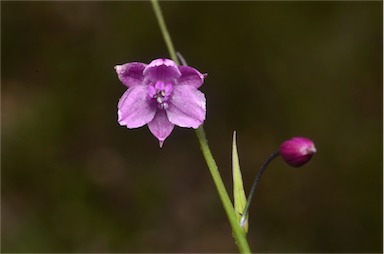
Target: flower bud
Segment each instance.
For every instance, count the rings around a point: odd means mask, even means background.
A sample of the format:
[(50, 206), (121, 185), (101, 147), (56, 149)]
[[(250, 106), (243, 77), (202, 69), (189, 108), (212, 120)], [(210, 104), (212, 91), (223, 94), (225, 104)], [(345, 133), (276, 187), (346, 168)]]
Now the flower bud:
[(316, 149), (313, 141), (307, 138), (301, 137), (295, 137), (286, 141), (281, 144), (279, 152), (281, 156), (284, 160), (287, 163), (291, 166), (295, 167), (299, 167), (303, 165), (309, 161), (312, 157), (315, 152), (316, 154)]

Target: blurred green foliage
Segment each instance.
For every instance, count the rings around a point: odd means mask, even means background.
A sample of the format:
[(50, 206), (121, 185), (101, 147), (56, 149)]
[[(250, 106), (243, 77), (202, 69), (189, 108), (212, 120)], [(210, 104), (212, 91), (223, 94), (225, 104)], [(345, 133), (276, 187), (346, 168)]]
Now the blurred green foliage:
[[(2, 252), (236, 252), (227, 220), (192, 130), (176, 128), (161, 150), (147, 128), (129, 130), (117, 124), (117, 102), (125, 89), (116, 76), (113, 65), (134, 61), (148, 62), (168, 54), (149, 2), (102, 1), (88, 2), (7, 2), (1, 1), (2, 159)], [(209, 75), (202, 89), (207, 96), (208, 113), (205, 127), (210, 144), (228, 189), (231, 194), (231, 136), (234, 129), (238, 134), (238, 147), (245, 188), (249, 189), (260, 165), (284, 140), (294, 136), (308, 136), (315, 141), (318, 152), (311, 162), (299, 169), (290, 168), (280, 160), (274, 161), (263, 177), (250, 212), (249, 243), (255, 252), (382, 252), (382, 155), (383, 51), (382, 2), (200, 2), (161, 2), (163, 12), (176, 48), (192, 66)]]

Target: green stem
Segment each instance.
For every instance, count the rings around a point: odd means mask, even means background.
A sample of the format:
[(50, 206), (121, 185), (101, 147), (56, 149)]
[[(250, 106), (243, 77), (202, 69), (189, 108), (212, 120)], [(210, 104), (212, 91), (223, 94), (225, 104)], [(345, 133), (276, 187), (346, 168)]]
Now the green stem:
[(239, 222), (236, 216), (232, 203), (226, 190), (216, 163), (209, 148), (208, 144), (203, 127), (201, 125), (196, 131), (197, 137), (200, 143), (201, 149), (205, 158), (207, 164), (217, 189), (219, 195), (232, 228), (232, 232), (238, 247), (241, 253), (251, 253), (246, 237), (244, 230), (240, 226)]
[(160, 6), (157, 0), (151, 0), (152, 5), (158, 22), (166, 44), (172, 60), (178, 64), (179, 66), (179, 62), (177, 58), (175, 49), (174, 48), (171, 38), (167, 29), (167, 27), (164, 20)]
[[(213, 179), (224, 208), (231, 226), (232, 230), (233, 236), (240, 252), (243, 253), (251, 253), (246, 237), (246, 235), (244, 231), (241, 227), (237, 217), (235, 213), (234, 208), (227, 192), (216, 163), (209, 148), (208, 144), (203, 127), (201, 126), (196, 130), (196, 134), (200, 144), (201, 148), (203, 154)], [(165, 23), (158, 0), (151, 0), (153, 7), (155, 13), (161, 30), (172, 60), (179, 64), (173, 44)]]

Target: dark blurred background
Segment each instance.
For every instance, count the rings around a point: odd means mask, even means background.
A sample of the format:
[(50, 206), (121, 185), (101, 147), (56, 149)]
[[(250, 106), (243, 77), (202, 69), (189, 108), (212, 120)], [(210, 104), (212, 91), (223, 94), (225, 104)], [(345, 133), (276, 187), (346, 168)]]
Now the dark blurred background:
[[(193, 130), (176, 128), (161, 149), (146, 127), (130, 130), (117, 124), (117, 101), (126, 88), (118, 81), (113, 66), (132, 61), (149, 62), (154, 59), (169, 56), (150, 3), (143, 2), (7, 2), (1, 1), (1, 17), (2, 189), (2, 252), (237, 252), (225, 213), (200, 150)], [(294, 136), (307, 136), (315, 141), (318, 151), (310, 163), (301, 168), (291, 168), (280, 160), (274, 161), (263, 177), (251, 209), (249, 241), (254, 252), (382, 252), (383, 113), (382, 46), (382, 2), (160, 2), (176, 48), (192, 66), (209, 75), (201, 89), (206, 94), (208, 111), (204, 129), (228, 190), (232, 194), (231, 165), (231, 140), (234, 129), (238, 131), (238, 146), (245, 187), (248, 192), (260, 165), (285, 140)]]

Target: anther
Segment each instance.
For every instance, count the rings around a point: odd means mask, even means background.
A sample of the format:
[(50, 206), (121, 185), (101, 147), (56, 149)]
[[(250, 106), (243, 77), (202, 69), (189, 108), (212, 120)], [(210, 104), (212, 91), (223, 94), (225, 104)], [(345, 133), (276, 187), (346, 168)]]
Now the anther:
[(168, 106), (168, 103), (165, 102), (160, 104), (161, 109), (165, 109), (164, 110), (168, 108), (169, 104)]

